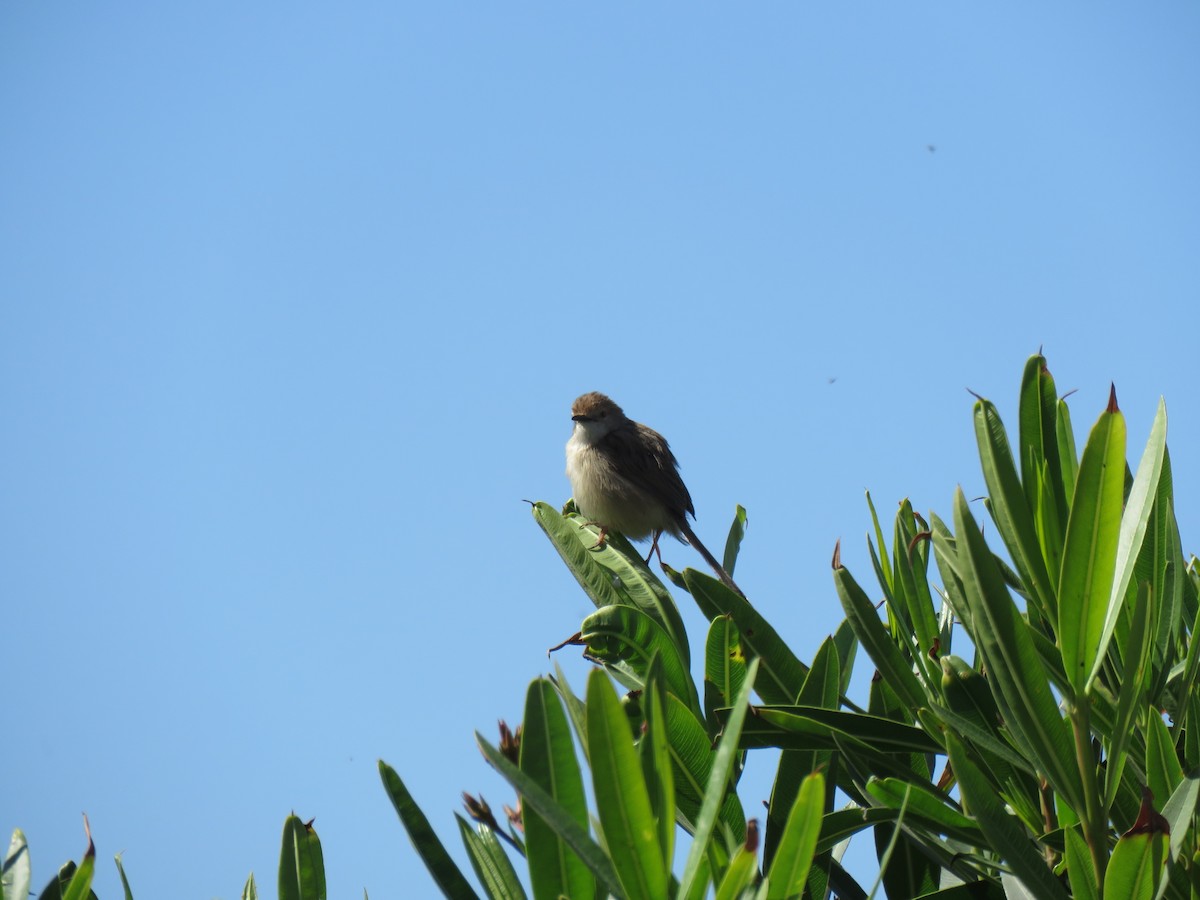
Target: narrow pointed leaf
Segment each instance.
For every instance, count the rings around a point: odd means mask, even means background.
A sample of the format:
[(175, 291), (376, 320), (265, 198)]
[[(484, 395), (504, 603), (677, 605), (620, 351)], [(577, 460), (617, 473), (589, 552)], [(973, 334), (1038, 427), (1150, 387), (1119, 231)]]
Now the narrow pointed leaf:
[(657, 840), (657, 831), (643, 774), (633, 743), (629, 722), (607, 675), (602, 670), (594, 670), (588, 678), (587, 699), (589, 754), (596, 805), (606, 845), (625, 894), (631, 898), (665, 896), (668, 876)]
[(477, 895), (431, 827), (426, 817), (414, 800), (399, 775), (381, 759), (378, 764), (382, 782), (414, 846), (442, 893), (453, 900), (469, 900)]
[[(867, 492), (866, 497), (873, 525), (875, 540), (879, 548), (879, 555), (875, 554), (872, 546), (872, 553), (880, 574), (880, 581), (885, 592), (892, 592), (894, 581), (887, 553), (880, 521), (869, 492)], [(867, 545), (871, 546), (870, 538)]]
[(1135, 717), (1145, 702), (1143, 689), (1146, 679), (1146, 670), (1150, 662), (1151, 644), (1153, 637), (1151, 623), (1152, 597), (1149, 583), (1143, 583), (1138, 593), (1123, 655), (1124, 674), (1121, 682), (1115, 722), (1112, 729), (1107, 752), (1105, 809), (1110, 808), (1114, 801), (1127, 758), (1126, 749), (1132, 736)]
[[(785, 751), (781, 754), (770, 796), (763, 856), (764, 870), (771, 866), (796, 798), (805, 778), (814, 772), (828, 769), (833, 756), (831, 751)], [(843, 689), (839, 653), (835, 638), (826, 638), (815, 656), (807, 678), (797, 699), (798, 704), (836, 710)]]
[(32, 875), (28, 845), (22, 829), (14, 829), (3, 864), (3, 870), (0, 876), (0, 896), (22, 900), (29, 894)]
[(1065, 855), (1070, 883), (1075, 900), (1100, 900), (1100, 888), (1087, 844), (1078, 827), (1068, 827), (1065, 833)]
[[(1162, 814), (1170, 830), (1170, 840), (1169, 859), (1178, 860), (1190, 833), (1190, 824), (1200, 802), (1200, 778), (1189, 777), (1179, 784), (1163, 808)], [(1165, 885), (1161, 885), (1158, 894), (1160, 898), (1165, 892)]]
[(737, 756), (741, 732), (749, 705), (749, 700), (759, 668), (759, 662), (756, 658), (748, 666), (746, 678), (718, 744), (717, 751), (705, 790), (704, 797), (678, 891), (682, 895), (688, 895), (692, 882), (700, 871), (700, 858), (704, 855), (721, 807), (724, 801), (734, 762)]
[(670, 735), (666, 710), (669, 696), (663, 684), (660, 661), (657, 657), (651, 665), (647, 686), (641, 698), (645, 717), (645, 727), (639, 747), (643, 771), (657, 828), (657, 840), (661, 850), (665, 870), (670, 873), (672, 868), (676, 819), (676, 811), (673, 770), (669, 742)]
[(476, 831), (461, 815), (456, 813), (455, 817), (465, 846), (479, 880), (492, 900), (523, 900), (527, 896), (514, 868), (491, 828), (481, 823)]
[(689, 568), (683, 574), (688, 589), (701, 611), (709, 621), (723, 615), (729, 615), (741, 635), (741, 643), (748, 653), (759, 657), (762, 671), (757, 688), (759, 695), (769, 702), (785, 703), (794, 700), (809, 670), (795, 655), (770, 624), (745, 598), (738, 595), (716, 579)]
[[(913, 673), (911, 663), (906, 660), (893, 639), (881, 622), (873, 604), (845, 567), (834, 569), (835, 585), (848, 621), (865, 650), (884, 678), (911, 711), (926, 705), (928, 701), (924, 688)], [(763, 695), (770, 703), (775, 701)]]
[(1169, 851), (1170, 841), (1165, 818), (1151, 810), (1148, 820), (1140, 816), (1138, 824), (1119, 838), (1109, 860), (1105, 875), (1103, 897), (1107, 900), (1153, 900), (1163, 876)]
[(1057, 432), (1057, 393), (1054, 381), (1047, 367), (1045, 358), (1039, 353), (1031, 357), (1027, 362), (1021, 386), (1020, 417), (1019, 430), (1022, 462), (1029, 459), (1034, 466), (1028, 471), (1021, 469), (1027, 497), (1031, 508), (1044, 501), (1057, 519), (1065, 520), (1068, 508), (1062, 483)]
[(1034, 524), (1032, 512), (1027, 502), (1008, 443), (1003, 424), (991, 401), (980, 400), (974, 406), (974, 420), (983, 473), (991, 503), (990, 510), (1001, 536), (1024, 583), (1041, 611), (1052, 619), (1056, 616), (1058, 603), (1054, 584), (1046, 567)]
[(825, 780), (819, 772), (814, 772), (803, 781), (788, 817), (779, 846), (769, 870), (770, 886), (767, 900), (783, 900), (800, 895), (806, 883), (820, 833), (825, 796)]
[(1057, 404), (1056, 432), (1059, 460), (1068, 508), (1073, 501), (1073, 493), (1078, 471), (1078, 459), (1068, 405), (1061, 398)]
[[(669, 734), (669, 745), (673, 766), (673, 775), (678, 817), (693, 834), (696, 828), (704, 798), (704, 792), (710, 777), (716, 754), (710, 737), (693, 712), (677, 698), (668, 695), (667, 719)], [(736, 793), (729, 791), (720, 810), (721, 827), (727, 828), (737, 841), (743, 840), (745, 835), (745, 815)]]
[(314, 829), (293, 814), (285, 821), (279, 872), (279, 900), (324, 900), (326, 893), (323, 859), (320, 843)]
[(66, 888), (62, 890), (62, 900), (82, 900), (94, 896), (91, 889), (95, 868), (95, 849), (86, 815), (84, 815), (84, 826), (88, 842), (84, 857), (78, 867), (71, 876)]
[(976, 822), (948, 804), (944, 796), (940, 797), (927, 788), (894, 778), (874, 778), (866, 784), (867, 793), (880, 804), (897, 811), (903, 810), (907, 819), (926, 828), (932, 832), (944, 834), (975, 846), (986, 846), (986, 840)]
[[(943, 748), (923, 729), (884, 717), (816, 707), (763, 705), (755, 707), (753, 720), (743, 728), (743, 747), (780, 746), (776, 741), (785, 741), (788, 734), (809, 736), (821, 747), (836, 747), (836, 741), (841, 738), (867, 749), (882, 753), (939, 753)], [(719, 714), (723, 720), (731, 711), (721, 710)]]
[[(588, 823), (587, 801), (582, 777), (566, 716), (553, 685), (546, 679), (536, 679), (530, 685), (526, 696), (519, 763), (521, 770), (544, 789), (581, 828), (586, 830)], [(554, 898), (560, 896), (589, 896), (594, 890), (594, 876), (557, 832), (532, 806), (522, 804), (530, 884), (535, 898)]]
[(476, 741), (487, 762), (494, 768), (521, 794), (523, 806), (532, 807), (568, 844), (591, 871), (602, 889), (616, 897), (625, 896), (609, 857), (567, 810), (535, 781), (523, 772), (476, 731)]
[(1066, 534), (1062, 571), (1058, 587), (1059, 601), (1058, 635), (1065, 671), (1074, 691), (1083, 694), (1098, 658), (1101, 639), (1112, 593), (1124, 489), (1125, 423), (1121, 414), (1110, 400), (1110, 408), (1102, 413), (1093, 429), (1083, 452)]
[(1024, 742), (1041, 772), (1057, 790), (1061, 791), (1075, 808), (1083, 807), (1083, 788), (1075, 762), (1072, 742), (1047, 679), (1027, 623), (1020, 614), (1008, 593), (992, 555), (988, 549), (960, 488), (955, 492), (954, 511), (965, 596), (971, 605), (975, 631), (971, 635), (987, 664), (993, 690), (1007, 726)]
[(706, 691), (711, 686), (716, 702), (714, 706), (729, 706), (745, 680), (746, 660), (741, 644), (740, 633), (730, 617), (726, 615), (713, 619), (706, 639), (705, 666)]
[(742, 506), (738, 505), (735, 510), (735, 515), (729, 531), (723, 555), (722, 566), (731, 577), (734, 572), (741, 544), (745, 536), (748, 520), (746, 511)]
[(133, 900), (132, 892), (123, 865), (121, 854), (117, 853), (115, 857), (115, 862), (122, 885), (125, 900)]
[(1066, 900), (1067, 894), (1035, 847), (1018, 819), (1007, 812), (989, 782), (970, 759), (963, 746), (952, 733), (946, 734), (949, 757), (960, 786), (965, 806), (989, 839), (989, 844), (1012, 869), (1038, 900)]
[(714, 900), (736, 900), (744, 896), (744, 892), (751, 884), (757, 874), (757, 854), (744, 846), (739, 848), (733, 856), (715, 893)]
[(1171, 796), (1184, 779), (1184, 772), (1179, 762), (1170, 732), (1157, 709), (1151, 707), (1146, 710), (1146, 746), (1145, 765), (1147, 785), (1157, 797)]
[[(1115, 502), (1120, 516), (1114, 571), (1109, 596), (1105, 601), (1106, 613), (1097, 642), (1096, 654), (1089, 672), (1088, 684), (1095, 678), (1103, 662), (1144, 541), (1153, 505), (1157, 495), (1165, 455), (1167, 426), (1165, 402), (1160, 399), (1150, 436), (1137, 470), (1123, 514), (1119, 512), (1123, 491), (1123, 471), (1119, 472), (1120, 480), (1117, 486), (1107, 485), (1107, 502)], [(1119, 440), (1119, 464), (1124, 463), (1124, 421), (1118, 412), (1114, 427), (1120, 422), (1119, 434), (1114, 435), (1114, 444)], [(1119, 469), (1115, 448), (1110, 464)], [(1107, 511), (1097, 510), (1096, 517), (1101, 517)], [(1088, 458), (1088, 448), (1084, 449), (1084, 464)], [(1110, 480), (1116, 481), (1116, 477), (1110, 475)], [(1089, 476), (1081, 475), (1081, 481)], [(1162, 599), (1155, 596), (1156, 603)], [(1096, 587), (1103, 588), (1102, 582)]]

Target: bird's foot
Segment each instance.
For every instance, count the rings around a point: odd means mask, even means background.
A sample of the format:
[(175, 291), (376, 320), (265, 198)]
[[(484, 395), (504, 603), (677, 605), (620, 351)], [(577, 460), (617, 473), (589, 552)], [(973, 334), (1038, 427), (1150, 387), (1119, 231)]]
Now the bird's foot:
[(582, 523), (581, 527), (594, 526), (599, 526), (600, 530), (597, 542), (588, 548), (591, 551), (597, 551), (603, 549), (606, 543), (607, 531), (606, 527), (597, 522), (591, 521), (587, 521)]

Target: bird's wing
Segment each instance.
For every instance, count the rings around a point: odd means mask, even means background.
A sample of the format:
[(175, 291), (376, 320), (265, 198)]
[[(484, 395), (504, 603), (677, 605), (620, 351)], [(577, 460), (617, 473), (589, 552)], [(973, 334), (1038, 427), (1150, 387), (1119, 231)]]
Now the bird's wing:
[(604, 438), (619, 461), (619, 472), (638, 488), (661, 502), (681, 519), (687, 514), (694, 515), (694, 506), (689, 493), (678, 471), (678, 463), (665, 439), (655, 431), (639, 423), (633, 423), (633, 427), (614, 429)]

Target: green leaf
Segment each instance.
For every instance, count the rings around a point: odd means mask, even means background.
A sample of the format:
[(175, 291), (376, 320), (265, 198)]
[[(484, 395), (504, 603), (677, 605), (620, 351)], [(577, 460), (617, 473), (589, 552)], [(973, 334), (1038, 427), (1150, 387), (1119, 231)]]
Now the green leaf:
[(562, 669), (556, 661), (555, 666), (555, 675), (550, 680), (559, 696), (565, 705), (568, 717), (578, 738), (581, 747), (586, 755), (587, 748), (586, 727), (586, 708), (582, 700), (573, 693)]
[(1126, 750), (1133, 735), (1134, 718), (1145, 702), (1143, 686), (1145, 682), (1153, 635), (1150, 620), (1152, 605), (1149, 583), (1143, 583), (1139, 590), (1128, 635), (1128, 645), (1124, 650), (1124, 673), (1121, 680), (1116, 719), (1108, 742), (1107, 764), (1105, 772), (1105, 809), (1112, 808), (1127, 758)]
[(91, 884), (94, 876), (95, 866), (95, 849), (86, 815), (84, 819), (85, 832), (87, 836), (87, 847), (83, 858), (77, 870), (73, 872), (67, 885), (62, 891), (62, 900), (82, 900), (95, 896), (91, 890)]
[[(1200, 802), (1200, 778), (1190, 777), (1183, 780), (1170, 796), (1162, 811), (1163, 818), (1167, 821), (1170, 831), (1170, 842), (1169, 859), (1178, 860), (1191, 832), (1190, 824)], [(1165, 884), (1159, 890), (1160, 898), (1165, 892)]]
[(1035, 761), (1038, 769), (1075, 809), (1083, 808), (1083, 788), (1075, 761), (1072, 741), (1058, 708), (1028, 626), (1008, 594), (994, 558), (988, 549), (960, 488), (955, 492), (954, 515), (965, 597), (972, 608), (973, 631), (971, 637), (985, 660), (995, 695), (1006, 723)]
[(473, 867), (490, 898), (494, 900), (524, 900), (526, 894), (510, 861), (491, 828), (480, 823), (477, 831), (460, 815), (456, 813), (455, 818)]
[[(587, 801), (582, 777), (566, 717), (553, 685), (546, 679), (534, 679), (527, 691), (520, 749), (520, 770), (544, 789), (585, 832), (588, 825)], [(555, 898), (559, 895), (590, 897), (595, 888), (594, 878), (589, 870), (550, 824), (533, 807), (523, 804), (523, 818), (531, 889), (535, 898)]]
[(845, 695), (848, 690), (858, 649), (858, 639), (849, 620), (843, 619), (834, 633), (833, 642), (837, 652), (838, 665), (840, 672), (840, 679), (838, 687), (838, 696)]
[(714, 900), (735, 900), (744, 896), (743, 892), (751, 885), (757, 874), (757, 855), (756, 850), (744, 845), (735, 852), (716, 892)]
[[(833, 755), (830, 751), (785, 751), (781, 753), (769, 801), (763, 859), (764, 870), (773, 864), (773, 860), (800, 787), (807, 776), (816, 771), (823, 771), (830, 767)], [(843, 681), (840, 670), (839, 652), (835, 638), (826, 638), (819, 648), (798, 698), (799, 704), (830, 709), (838, 709)]]
[(748, 652), (760, 658), (763, 675), (757, 688), (759, 695), (768, 702), (786, 703), (794, 700), (803, 683), (808, 671), (774, 629), (745, 598), (740, 596), (716, 579), (689, 568), (683, 574), (687, 588), (703, 614), (709, 621), (727, 614), (740, 632), (742, 645)]
[(664, 868), (669, 874), (672, 870), (676, 817), (673, 769), (669, 742), (670, 734), (667, 719), (668, 694), (663, 683), (660, 660), (656, 657), (649, 670), (647, 686), (642, 696), (642, 706), (645, 717), (645, 727), (639, 746), (643, 775), (645, 779), (657, 828), (658, 845), (662, 850)]
[(876, 555), (868, 537), (868, 543), (880, 577), (879, 579), (885, 593), (890, 593), (894, 587), (894, 581), (887, 554), (882, 530), (879, 518), (869, 491), (867, 491), (866, 497), (873, 525), (875, 541), (881, 551)]
[[(896, 575), (894, 589), (894, 603), (902, 610), (905, 626), (901, 631), (906, 642), (915, 637), (917, 652), (912, 655), (922, 673), (925, 683), (935, 680), (934, 672), (936, 664), (929, 655), (937, 650), (940, 639), (939, 627), (929, 587), (926, 569), (928, 561), (927, 544), (918, 539), (911, 505), (906, 499), (901, 505), (895, 522), (894, 569)], [(920, 569), (914, 565), (913, 556), (919, 556)]]
[(598, 608), (613, 605), (633, 606), (651, 617), (667, 632), (686, 666), (690, 666), (690, 650), (680, 613), (671, 595), (624, 537), (611, 534), (602, 548), (593, 547), (599, 535), (594, 526), (585, 526), (586, 520), (574, 513), (565, 516), (544, 502), (533, 504), (533, 516), (580, 584)]
[(118, 870), (123, 889), (125, 900), (133, 900), (132, 892), (124, 869), (120, 852), (115, 855), (115, 863)]
[(705, 711), (710, 713), (716, 707), (729, 705), (738, 692), (745, 678), (746, 660), (741, 646), (740, 633), (730, 617), (725, 615), (712, 620), (706, 641), (705, 668), (706, 696), (710, 686), (714, 695), (712, 706)]
[(0, 895), (8, 900), (15, 898), (22, 900), (30, 893), (31, 869), (28, 845), (23, 830), (14, 829), (3, 864), (3, 869), (0, 875)]
[[(1090, 674), (1089, 682), (1095, 678), (1104, 659), (1141, 550), (1156, 497), (1163, 468), (1166, 446), (1166, 415), (1165, 402), (1160, 398), (1150, 437), (1137, 470), (1120, 522), (1114, 575), (1096, 655)], [(1122, 434), (1119, 462), (1124, 463), (1123, 419), (1119, 418)], [(1123, 489), (1123, 471), (1116, 501), (1119, 511)], [(1161, 597), (1156, 595), (1155, 602), (1162, 602)], [(1086, 447), (1084, 457), (1086, 464), (1087, 452)]]
[(604, 606), (583, 620), (579, 638), (587, 644), (588, 656), (609, 665), (626, 664), (639, 682), (638, 687), (644, 686), (647, 668), (655, 654), (661, 659), (667, 689), (698, 710), (699, 701), (685, 661), (679, 654), (677, 647), (665, 630), (656, 623), (652, 617), (633, 607), (622, 605)]
[[(1114, 578), (1096, 659), (1092, 667), (1090, 683), (1099, 671), (1114, 630), (1138, 559), (1158, 493), (1166, 452), (1166, 403), (1159, 397), (1158, 409), (1138, 467), (1121, 520), (1120, 537), (1117, 542)], [(1163, 596), (1156, 593), (1154, 600), (1162, 602)], [(1086, 462), (1087, 449), (1083, 454)]]
[[(677, 814), (683, 824), (694, 834), (704, 798), (704, 791), (710, 777), (715, 756), (712, 740), (693, 712), (677, 698), (668, 695), (667, 719), (677, 810)], [(745, 838), (745, 817), (736, 793), (729, 791), (721, 808), (721, 822), (739, 842)]]
[(820, 833), (825, 797), (825, 781), (820, 772), (813, 772), (803, 781), (787, 819), (780, 843), (769, 870), (770, 887), (768, 891), (768, 900), (782, 900), (800, 895), (806, 883)]
[(326, 892), (322, 851), (319, 840), (310, 823), (304, 823), (293, 814), (286, 819), (284, 827), (279, 875), (279, 900), (324, 900)]
[(668, 880), (647, 790), (625, 713), (608, 677), (602, 670), (596, 670), (589, 674), (586, 697), (590, 764), (597, 810), (607, 849), (626, 897), (665, 897)]
[(958, 657), (951, 655), (942, 657), (943, 677), (942, 686), (949, 710), (934, 705), (932, 712), (961, 739), (969, 741), (968, 747), (976, 752), (983, 771), (988, 775), (1024, 822), (1031, 827), (1040, 827), (1042, 798), (1028, 760), (1020, 757), (1002, 737), (1000, 729), (1001, 717), (987, 680)]
[(899, 812), (903, 808), (906, 819), (911, 823), (919, 824), (933, 833), (940, 833), (974, 846), (986, 846), (986, 839), (975, 821), (951, 806), (946, 796), (935, 792), (928, 786), (893, 778), (873, 778), (866, 784), (866, 792), (879, 804)]
[(1073, 493), (1078, 471), (1078, 459), (1069, 409), (1065, 401), (1060, 399), (1056, 406), (1056, 435), (1058, 447), (1058, 456), (1061, 468), (1061, 479), (1065, 491), (1068, 508), (1073, 501)]
[[(934, 753), (942, 752), (942, 747), (923, 729), (882, 717), (817, 707), (764, 705), (755, 707), (755, 717), (743, 730), (743, 748), (785, 746), (792, 749), (837, 749), (839, 741), (880, 753), (899, 753), (903, 752)], [(797, 736), (798, 740), (793, 742), (788, 739), (789, 734)], [(722, 718), (730, 713), (726, 710), (720, 710)]]
[(248, 877), (242, 892), (241, 900), (258, 900), (258, 895), (257, 888), (253, 874), (252, 872)]
[(990, 501), (990, 511), (1022, 581), (1040, 612), (1052, 620), (1056, 618), (1058, 602), (1050, 575), (1046, 568), (1032, 514), (1019, 480), (1002, 421), (991, 401), (981, 400), (974, 405), (974, 420), (983, 473)]
[(746, 678), (718, 743), (717, 750), (705, 789), (703, 801), (678, 891), (680, 895), (686, 896), (689, 892), (691, 885), (701, 871), (701, 859), (704, 855), (726, 795), (734, 762), (737, 756), (741, 732), (749, 705), (749, 700), (759, 668), (759, 662), (756, 658), (748, 666)]
[(465, 900), (478, 896), (447, 852), (423, 813), (394, 769), (380, 759), (378, 764), (382, 782), (414, 846), (442, 893), (453, 900)]
[(952, 733), (947, 732), (946, 737), (949, 758), (959, 783), (965, 806), (989, 839), (989, 844), (1012, 869), (1030, 892), (1040, 900), (1066, 900), (1066, 893), (1030, 840), (1020, 821), (1007, 812), (989, 782), (970, 759), (963, 746)]
[(624, 896), (611, 862), (605, 853), (567, 810), (544, 790), (539, 784), (523, 772), (476, 731), (476, 741), (487, 762), (501, 774), (522, 796), (523, 809), (533, 808), (567, 843), (595, 876), (599, 884), (598, 890), (604, 890), (618, 898)]
[(733, 575), (741, 544), (745, 536), (748, 521), (746, 510), (740, 505), (736, 505), (735, 516), (730, 528), (723, 555), (722, 566), (729, 575)]
[(1108, 409), (1102, 413), (1092, 431), (1084, 450), (1068, 522), (1059, 587), (1058, 637), (1065, 671), (1075, 693), (1082, 696), (1090, 683), (1090, 676), (1099, 658), (1100, 644), (1112, 593), (1124, 490), (1125, 423), (1112, 394)]
[(1075, 900), (1100, 900), (1100, 889), (1088, 847), (1079, 827), (1075, 826), (1065, 829), (1065, 855), (1070, 883)]
[[(913, 673), (911, 664), (905, 659), (892, 637), (884, 627), (873, 604), (845, 567), (839, 567), (834, 570), (835, 586), (847, 617), (857, 637), (882, 676), (911, 711), (927, 705), (928, 700), (924, 689)], [(764, 696), (768, 702), (780, 702)]]
[(1106, 900), (1152, 900), (1163, 876), (1170, 844), (1165, 818), (1154, 812), (1147, 797), (1143, 804), (1143, 813), (1134, 827), (1119, 838), (1109, 860), (1105, 875), (1103, 895)]
[[(1057, 393), (1054, 381), (1047, 367), (1045, 359), (1039, 352), (1027, 361), (1021, 385), (1019, 434), (1023, 480), (1029, 507), (1035, 509), (1049, 491), (1055, 516), (1060, 522), (1066, 519), (1068, 508), (1061, 478), (1057, 432)], [(1028, 470), (1023, 466), (1027, 459), (1031, 464)]]
[(1159, 711), (1153, 707), (1146, 709), (1146, 749), (1145, 764), (1147, 785), (1157, 797), (1171, 796), (1184, 779), (1184, 773), (1178, 759), (1174, 743), (1167, 727)]

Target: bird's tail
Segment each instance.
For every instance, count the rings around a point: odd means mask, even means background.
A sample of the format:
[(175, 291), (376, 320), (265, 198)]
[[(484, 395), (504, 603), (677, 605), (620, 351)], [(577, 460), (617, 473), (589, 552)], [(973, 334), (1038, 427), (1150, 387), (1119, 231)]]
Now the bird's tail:
[(698, 538), (684, 517), (680, 519), (680, 529), (689, 544), (697, 550), (714, 571), (720, 580), (728, 587), (744, 599), (745, 595), (740, 589), (729, 574)]

